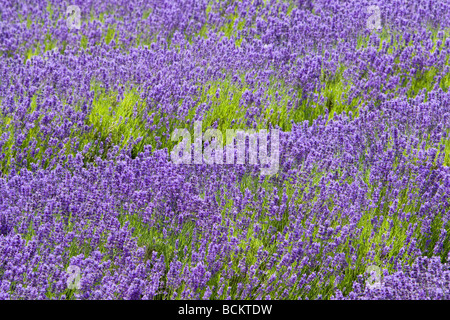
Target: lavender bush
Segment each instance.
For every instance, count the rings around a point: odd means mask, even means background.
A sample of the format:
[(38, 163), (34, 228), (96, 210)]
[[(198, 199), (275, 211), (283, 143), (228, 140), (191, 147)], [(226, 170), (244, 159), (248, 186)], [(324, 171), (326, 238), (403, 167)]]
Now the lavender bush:
[[(450, 299), (450, 63), (450, 0), (345, 1), (232, 0), (22, 1), (0, 1), (0, 299)], [(247, 149), (244, 162), (174, 164), (170, 156), (178, 142), (170, 137), (176, 129), (185, 129), (194, 137), (194, 124), (202, 122), (201, 130), (279, 130), (279, 167), (275, 174), (260, 175), (265, 163), (249, 161), (252, 155)], [(371, 265), (382, 270), (373, 286), (371, 280)]]

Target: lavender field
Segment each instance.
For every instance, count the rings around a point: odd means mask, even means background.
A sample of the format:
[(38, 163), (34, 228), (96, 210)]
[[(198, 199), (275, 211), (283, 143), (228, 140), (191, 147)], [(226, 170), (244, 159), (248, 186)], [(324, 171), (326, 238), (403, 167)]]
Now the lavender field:
[[(0, 0), (0, 299), (38, 299), (269, 300), (450, 299), (450, 0), (126, 0), (28, 0)], [(230, 140), (226, 130), (240, 130), (248, 134), (242, 154), (237, 138)]]

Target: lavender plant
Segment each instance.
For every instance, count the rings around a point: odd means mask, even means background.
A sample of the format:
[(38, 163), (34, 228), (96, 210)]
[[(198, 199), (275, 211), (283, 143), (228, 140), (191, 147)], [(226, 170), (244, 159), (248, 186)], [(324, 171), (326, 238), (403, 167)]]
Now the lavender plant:
[[(304, 1), (271, 0), (267, 1), (165, 0), (137, 1), (0, 1), (0, 299), (449, 299), (450, 129), (450, 2), (446, 0), (416, 1), (397, 0), (372, 2), (326, 0)], [(185, 129), (193, 136), (198, 121), (204, 134), (208, 129), (279, 130), (279, 168), (275, 174), (261, 175), (262, 161), (250, 162), (249, 139), (243, 162), (174, 164), (170, 156), (177, 143), (170, 136), (177, 129)], [(383, 271), (376, 286), (368, 280), (373, 265)], [(73, 15), (79, 12), (80, 24), (74, 27)]]

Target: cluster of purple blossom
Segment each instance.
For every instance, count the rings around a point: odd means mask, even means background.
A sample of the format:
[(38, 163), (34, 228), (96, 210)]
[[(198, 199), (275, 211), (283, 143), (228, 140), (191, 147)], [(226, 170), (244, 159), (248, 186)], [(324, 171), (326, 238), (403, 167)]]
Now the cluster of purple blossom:
[[(450, 137), (450, 33), (450, 1), (417, 1), (413, 11), (406, 0), (379, 1), (383, 31), (377, 32), (366, 30), (368, 1), (306, 1), (172, 1), (19, 1), (0, 1), (0, 299), (433, 299), (450, 299)], [(174, 165), (169, 156), (170, 135), (177, 126), (191, 128), (195, 121), (208, 120), (214, 128), (226, 126), (280, 128), (279, 173), (262, 178), (260, 164), (209, 165), (205, 164)], [(385, 269), (381, 288), (369, 288), (363, 280), (370, 264)], [(68, 5), (79, 5), (82, 19), (81, 29), (68, 29), (65, 14)], [(82, 272), (78, 289), (68, 289), (68, 266), (76, 266)], [(236, 116), (223, 105), (233, 104), (237, 95)]]
[(442, 265), (438, 257), (429, 258), (425, 257), (418, 257), (412, 266), (405, 266), (404, 270), (398, 271), (391, 275), (387, 273), (380, 282), (381, 286), (375, 289), (366, 286), (364, 291), (362, 284), (361, 277), (359, 282), (354, 282), (354, 290), (345, 298), (339, 290), (337, 290), (336, 296), (331, 299), (354, 300), (358, 299), (371, 300), (437, 300), (450, 300), (450, 270)]

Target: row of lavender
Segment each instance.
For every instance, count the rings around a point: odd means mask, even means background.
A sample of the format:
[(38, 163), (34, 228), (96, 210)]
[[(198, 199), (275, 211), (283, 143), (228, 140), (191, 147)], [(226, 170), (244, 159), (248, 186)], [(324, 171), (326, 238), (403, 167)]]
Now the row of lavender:
[[(74, 292), (67, 288), (67, 266), (77, 266), (83, 275), (75, 297), (84, 299), (221, 298), (265, 299), (334, 297), (361, 298), (450, 298), (450, 273), (446, 263), (449, 250), (448, 228), (450, 177), (445, 151), (450, 118), (450, 96), (447, 85), (449, 46), (447, 35), (449, 3), (444, 1), (422, 1), (413, 11), (402, 1), (380, 4), (384, 24), (393, 33), (383, 40), (381, 35), (364, 30), (368, 16), (362, 9), (371, 3), (351, 2), (343, 5), (335, 1), (265, 2), (90, 2), (78, 3), (84, 18), (103, 16), (101, 21), (84, 22), (80, 30), (68, 30), (64, 15), (68, 3), (5, 3), (1, 4), (0, 37), (1, 178), (0, 195), (0, 298), (13, 299), (71, 298)], [(214, 96), (199, 104), (203, 87), (226, 80), (249, 87), (240, 101), (250, 128), (259, 124), (270, 105), (268, 101), (280, 93), (271, 91), (270, 83), (279, 83), (288, 88), (287, 120), (297, 121), (277, 124), (288, 129), (280, 134), (280, 170), (276, 176), (262, 180), (258, 165), (172, 165), (163, 141), (168, 141), (173, 125), (182, 123), (195, 107), (195, 120), (201, 120), (215, 108)], [(133, 89), (146, 104), (139, 116), (147, 132), (159, 132), (153, 147), (132, 138), (123, 149), (111, 139), (84, 141), (96, 128), (89, 122), (96, 97), (92, 82), (100, 83), (105, 92), (118, 92), (118, 102)], [(326, 108), (311, 119), (295, 118), (299, 108), (328, 106), (327, 88), (341, 69), (349, 86), (343, 104), (359, 99), (353, 111), (330, 119)], [(369, 265), (378, 265), (387, 271), (381, 290), (370, 289), (359, 278)], [(29, 47), (47, 45), (50, 37), (53, 44), (64, 49), (36, 55), (24, 63)], [(420, 83), (420, 75), (434, 73), (431, 85)], [(111, 43), (103, 38), (112, 25), (116, 31)], [(357, 48), (366, 35), (367, 43)], [(439, 257), (428, 260), (424, 255)]]
[[(218, 298), (229, 298), (232, 278), (241, 277), (234, 297), (249, 298), (283, 298), (307, 295), (310, 287), (317, 282), (338, 287), (348, 272), (361, 270), (364, 265), (385, 258), (401, 272), (405, 264), (428, 252), (440, 256), (447, 231), (442, 227), (440, 238), (432, 240), (432, 222), (439, 215), (446, 225), (448, 219), (449, 169), (442, 165), (442, 152), (438, 158), (438, 166), (429, 175), (437, 149), (423, 150), (419, 145), (416, 153), (404, 152), (416, 149), (418, 142), (413, 133), (432, 131), (439, 142), (439, 133), (429, 128), (450, 122), (449, 113), (437, 117), (441, 104), (435, 104), (422, 113), (417, 112), (418, 108), (399, 102), (384, 106), (388, 118), (375, 111), (354, 120), (343, 117), (324, 125), (324, 120), (317, 120), (312, 127), (301, 125), (282, 135), (282, 180), (291, 177), (304, 188), (296, 190), (289, 198), (285, 187), (281, 197), (275, 192), (267, 192), (259, 185), (254, 196), (247, 190), (242, 191), (236, 183), (246, 171), (258, 175), (258, 168), (211, 166), (174, 166), (168, 160), (167, 153), (161, 150), (151, 154), (149, 148), (135, 160), (123, 153), (116, 157), (111, 151), (111, 160), (97, 160), (96, 166), (84, 167), (81, 154), (74, 158), (70, 156), (66, 168), (59, 166), (53, 170), (24, 171), (1, 181), (2, 232), (1, 253), (3, 298), (35, 298), (60, 297), (66, 289), (67, 274), (64, 269), (68, 264), (81, 267), (82, 273), (80, 298), (153, 298), (160, 294), (173, 299), (178, 291), (182, 298), (208, 298), (212, 293)], [(424, 298), (427, 289), (431, 298), (449, 298), (449, 273), (439, 260), (431, 264), (429, 269), (421, 267), (415, 278), (408, 278), (402, 274), (392, 276), (395, 287), (387, 287), (386, 297)], [(194, 223), (189, 257), (183, 255), (184, 248), (175, 243), (174, 254), (169, 261), (155, 249), (145, 260), (145, 250), (139, 247), (127, 223), (120, 225), (119, 220), (124, 213), (141, 217), (143, 229), (154, 228), (162, 234), (163, 243), (182, 231), (185, 223)], [(345, 175), (364, 177), (366, 168), (348, 165), (357, 162), (361, 154), (366, 154), (364, 165), (371, 168), (369, 176), (349, 182)], [(245, 260), (255, 241), (267, 242), (257, 249), (256, 259), (251, 263)], [(310, 179), (315, 166), (326, 169), (324, 176), (316, 183)], [(364, 240), (375, 244), (367, 253), (358, 249)], [(370, 216), (372, 228), (365, 230), (359, 227), (362, 220)], [(401, 134), (402, 125), (411, 127), (411, 137)], [(224, 213), (225, 199), (231, 200), (234, 204)], [(418, 286), (419, 277), (426, 277), (427, 286)], [(439, 101), (449, 108), (449, 94)], [(392, 234), (400, 235), (400, 239), (392, 242)], [(387, 132), (385, 121), (395, 129)], [(394, 220), (400, 222), (397, 230), (393, 230)], [(207, 282), (218, 282), (216, 287), (209, 286)], [(411, 114), (407, 122), (403, 122), (405, 114)], [(380, 135), (379, 141), (372, 141), (375, 135)], [(328, 210), (330, 200), (336, 205)], [(411, 161), (417, 155), (417, 164)], [(338, 149), (341, 157), (335, 156)]]
[[(39, 31), (43, 38), (35, 38), (36, 45), (44, 47), (49, 34), (59, 48), (66, 41), (64, 54), (51, 51), (44, 57), (39, 55), (24, 62), (23, 51), (32, 45), (18, 36), (38, 29), (40, 25), (27, 27), (27, 21), (19, 23), (19, 15), (38, 22), (51, 14), (42, 6), (24, 6), (20, 10), (11, 5), (2, 6), (1, 50), (3, 57), (0, 66), (0, 93), (3, 118), (1, 143), (11, 149), (2, 156), (2, 172), (10, 171), (10, 167), (22, 167), (56, 154), (70, 143), (76, 150), (86, 146), (78, 137), (95, 129), (85, 123), (92, 111), (94, 98), (93, 83), (99, 83), (99, 87), (107, 92), (117, 92), (119, 101), (129, 90), (136, 90), (141, 100), (147, 101), (147, 108), (138, 114), (145, 131), (158, 132), (158, 137), (151, 139), (154, 148), (164, 147), (175, 123), (183, 123), (190, 110), (195, 109), (195, 120), (202, 120), (214, 107), (214, 96), (208, 96), (200, 101), (201, 92), (213, 83), (229, 78), (231, 82), (239, 84), (245, 83), (247, 90), (240, 98), (240, 106), (245, 112), (245, 126), (257, 126), (272, 109), (268, 101), (280, 99), (282, 83), (288, 97), (283, 128), (290, 129), (290, 120), (299, 121), (316, 117), (326, 108), (339, 110), (338, 104), (357, 107), (367, 103), (372, 109), (382, 102), (398, 97), (412, 97), (422, 89), (447, 89), (450, 84), (448, 57), (450, 47), (447, 33), (426, 31), (428, 20), (446, 29), (449, 20), (442, 12), (434, 15), (435, 7), (417, 16), (417, 31), (411, 32), (399, 28), (386, 40), (381, 41), (380, 36), (374, 32), (367, 40), (368, 44), (357, 50), (357, 29), (363, 36), (369, 33), (363, 26), (368, 17), (353, 16), (347, 12), (361, 13), (360, 4), (348, 7), (335, 4), (329, 8), (323, 4), (323, 19), (306, 9), (278, 5), (261, 7), (259, 3), (236, 5), (237, 16), (234, 27), (241, 18), (246, 22), (245, 28), (251, 35), (225, 37), (219, 33), (211, 31), (207, 37), (197, 36), (189, 41), (183, 34), (192, 34), (179, 26), (174, 30), (169, 48), (165, 34), (143, 31), (144, 36), (156, 38), (150, 47), (136, 47), (122, 38), (131, 33), (119, 20), (108, 21), (115, 16), (123, 17), (135, 34), (146, 23), (167, 31), (163, 22), (152, 21), (162, 15), (161, 10), (177, 15), (171, 1), (171, 5), (155, 4), (154, 12), (147, 19), (129, 20), (120, 3), (111, 18), (104, 17), (103, 29), (117, 22), (117, 40), (121, 44), (99, 42), (98, 34), (105, 34), (105, 30), (92, 34), (95, 29), (85, 22), (80, 30), (68, 30), (61, 14), (58, 23), (63, 31), (57, 32), (52, 22), (41, 22), (46, 29)], [(408, 16), (402, 11), (390, 15), (395, 5), (387, 5), (383, 12), (395, 21)], [(345, 87), (333, 87), (335, 75), (341, 73)], [(90, 12), (96, 8), (107, 11), (101, 4), (89, 5), (81, 12)], [(221, 10), (213, 5), (208, 16), (212, 20)], [(90, 46), (84, 51), (80, 42), (83, 32)], [(137, 5), (130, 5), (131, 12), (146, 12)], [(331, 8), (343, 18), (329, 18)], [(73, 41), (58, 37), (58, 33), (75, 37)], [(62, 8), (52, 4), (53, 16)], [(279, 87), (269, 90), (268, 83), (277, 83)], [(309, 116), (301, 110), (313, 107)], [(333, 34), (328, 30), (340, 30), (340, 35)], [(275, 110), (278, 114), (278, 121), (282, 117), (281, 110)], [(22, 44), (19, 48), (13, 44), (13, 40)], [(219, 127), (225, 119), (217, 118)], [(164, 22), (177, 20), (169, 16)], [(435, 77), (431, 84), (426, 76)], [(24, 38), (33, 39), (28, 33)], [(197, 12), (205, 12), (201, 6)], [(225, 23), (214, 21), (218, 26)]]

